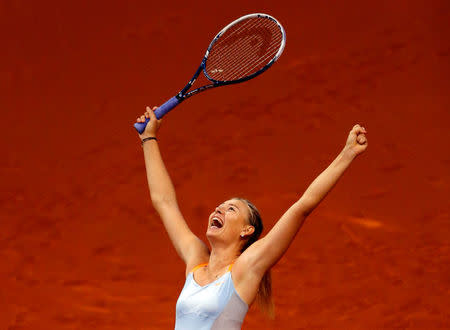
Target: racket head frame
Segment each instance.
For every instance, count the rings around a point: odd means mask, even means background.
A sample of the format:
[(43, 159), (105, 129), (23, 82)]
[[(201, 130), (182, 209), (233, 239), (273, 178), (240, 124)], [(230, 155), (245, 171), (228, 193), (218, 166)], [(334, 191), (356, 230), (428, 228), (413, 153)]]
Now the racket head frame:
[[(232, 22), (226, 26), (214, 37), (207, 50), (202, 63), (204, 73), (207, 79), (218, 85), (225, 85), (239, 83), (253, 78), (267, 70), (281, 55), (285, 47), (286, 41), (286, 36), (285, 31), (282, 25), (273, 17), (267, 14), (261, 13), (253, 13), (241, 17)], [(213, 46), (222, 35), (229, 29), (233, 26), (242, 21), (253, 17), (257, 17), (271, 20), (276, 23), (282, 34), (282, 39), (281, 44), (277, 52), (269, 63), (268, 63), (262, 68), (256, 72), (252, 74), (242, 78), (234, 80), (228, 81), (221, 81), (215, 80), (209, 76), (206, 70), (206, 63), (209, 53)]]
[[(189, 82), (176, 96), (180, 102), (200, 92), (210, 88), (233, 84), (240, 83), (251, 79), (259, 75), (265, 71), (276, 62), (281, 55), (285, 47), (286, 41), (286, 35), (283, 26), (273, 17), (267, 14), (261, 13), (253, 13), (241, 17), (232, 22), (219, 31), (213, 39), (207, 49), (201, 64)], [(276, 23), (282, 34), (282, 39), (280, 47), (278, 51), (274, 56), (263, 68), (252, 74), (242, 78), (234, 80), (224, 81), (215, 80), (209, 76), (206, 70), (206, 63), (211, 49), (216, 42), (229, 28), (242, 21), (253, 17), (258, 17), (272, 20)], [(191, 91), (187, 92), (192, 86), (202, 71), (205, 76), (212, 84), (205, 85)]]

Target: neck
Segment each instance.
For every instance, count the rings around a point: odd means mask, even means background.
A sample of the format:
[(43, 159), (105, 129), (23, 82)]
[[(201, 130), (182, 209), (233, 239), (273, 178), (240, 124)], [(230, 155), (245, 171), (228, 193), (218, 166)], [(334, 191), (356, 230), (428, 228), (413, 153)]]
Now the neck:
[(237, 250), (235, 246), (217, 246), (213, 245), (210, 256), (208, 266), (210, 273), (215, 273), (219, 272), (229, 265), (233, 263), (239, 255), (239, 250)]

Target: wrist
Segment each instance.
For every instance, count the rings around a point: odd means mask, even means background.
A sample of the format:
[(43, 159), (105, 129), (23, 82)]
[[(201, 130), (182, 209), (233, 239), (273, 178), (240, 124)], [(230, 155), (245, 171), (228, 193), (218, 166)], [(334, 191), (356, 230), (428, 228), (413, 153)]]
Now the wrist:
[(141, 145), (144, 146), (144, 144), (148, 144), (148, 141), (155, 141), (156, 143), (157, 139), (155, 136), (147, 136), (149, 137), (145, 137), (141, 139)]
[(344, 148), (341, 152), (341, 156), (345, 159), (351, 162), (352, 161), (356, 158), (357, 154), (349, 148), (345, 147)]
[(141, 140), (145, 138), (151, 137), (155, 137), (155, 138), (157, 137), (155, 133), (142, 133), (144, 134), (140, 134), (139, 137)]

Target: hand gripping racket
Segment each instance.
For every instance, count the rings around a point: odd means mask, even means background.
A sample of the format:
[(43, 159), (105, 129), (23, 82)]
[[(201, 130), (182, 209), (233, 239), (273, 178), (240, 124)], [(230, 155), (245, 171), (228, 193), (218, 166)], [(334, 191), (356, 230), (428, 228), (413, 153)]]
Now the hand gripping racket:
[[(221, 30), (214, 38), (210, 44), (199, 67), (190, 81), (178, 94), (170, 99), (155, 110), (156, 118), (161, 118), (185, 99), (210, 88), (239, 83), (253, 78), (267, 70), (282, 54), (285, 44), (286, 38), (284, 29), (276, 19), (266, 14), (256, 13), (244, 16), (234, 21)], [(211, 83), (188, 92), (202, 71), (206, 77)], [(148, 117), (144, 123), (135, 123), (134, 126), (141, 135), (149, 121)]]

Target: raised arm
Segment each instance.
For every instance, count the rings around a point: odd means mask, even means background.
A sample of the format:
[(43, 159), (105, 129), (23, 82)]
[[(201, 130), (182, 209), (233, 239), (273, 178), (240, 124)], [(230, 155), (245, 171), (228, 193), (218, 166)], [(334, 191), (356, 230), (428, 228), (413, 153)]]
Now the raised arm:
[[(175, 248), (178, 254), (186, 264), (195, 263), (197, 259), (202, 260), (209, 252), (205, 244), (196, 236), (192, 232), (189, 228), (178, 207), (175, 190), (162, 159), (159, 149), (157, 140), (151, 139), (143, 143), (143, 149), (148, 183), (152, 204), (160, 216), (171, 241)], [(141, 123), (147, 118), (151, 118), (143, 134), (139, 135), (141, 139), (152, 137), (156, 137), (161, 121), (157, 119), (154, 113), (155, 107), (151, 110), (148, 106), (145, 114), (136, 120)]]
[(318, 205), (333, 187), (358, 154), (362, 153), (367, 147), (367, 140), (365, 136), (366, 130), (359, 125), (355, 125), (349, 134), (345, 147), (336, 158), (311, 184), (299, 200), (290, 207), (274, 226), (267, 235), (250, 246), (242, 255), (253, 266), (251, 266), (258, 274), (262, 274), (276, 263), (283, 256), (307, 217)]

